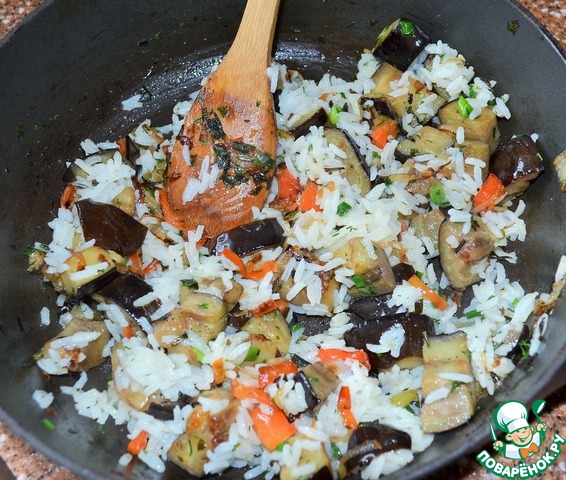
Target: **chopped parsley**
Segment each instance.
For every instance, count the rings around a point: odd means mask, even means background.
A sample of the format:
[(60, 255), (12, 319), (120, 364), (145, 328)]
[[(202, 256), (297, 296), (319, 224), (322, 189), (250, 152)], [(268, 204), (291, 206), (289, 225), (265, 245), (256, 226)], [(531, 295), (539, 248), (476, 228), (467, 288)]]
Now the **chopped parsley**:
[(338, 205), (337, 210), (337, 215), (341, 217), (343, 217), (346, 215), (351, 211), (352, 207), (351, 205), (345, 202), (342, 202)]
[(507, 25), (507, 29), (511, 34), (515, 34), (517, 31), (519, 27), (519, 23), (518, 19), (514, 19), (512, 20), (507, 22), (506, 27)]
[(529, 352), (531, 344), (529, 340), (523, 340), (518, 343), (518, 345), (521, 351), (521, 356), (523, 360), (527, 359), (529, 356)]

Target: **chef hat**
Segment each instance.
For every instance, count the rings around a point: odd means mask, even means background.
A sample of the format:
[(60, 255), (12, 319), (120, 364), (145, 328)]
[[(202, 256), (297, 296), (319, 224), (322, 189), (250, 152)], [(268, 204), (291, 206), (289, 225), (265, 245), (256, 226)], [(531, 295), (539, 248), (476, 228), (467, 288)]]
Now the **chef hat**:
[(497, 427), (501, 430), (508, 433), (512, 433), (515, 431), (529, 426), (527, 419), (528, 417), (528, 410), (521, 402), (515, 401), (508, 401), (501, 404), (495, 412), (494, 415), (494, 421)]

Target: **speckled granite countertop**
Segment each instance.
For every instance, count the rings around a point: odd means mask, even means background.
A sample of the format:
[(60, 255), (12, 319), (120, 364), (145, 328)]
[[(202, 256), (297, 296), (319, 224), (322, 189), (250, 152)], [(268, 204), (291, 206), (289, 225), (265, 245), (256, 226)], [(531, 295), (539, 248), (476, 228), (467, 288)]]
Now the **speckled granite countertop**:
[[(35, 451), (0, 423), (0, 456), (18, 480), (79, 480), (77, 476), (50, 461), (41, 454)], [(518, 0), (521, 4), (535, 16), (566, 51), (566, 0)], [(0, 38), (2, 38), (12, 29), (30, 12), (40, 4), (43, 0), (0, 0)], [(549, 431), (557, 432), (566, 439), (566, 387), (547, 398), (546, 413), (541, 415), (541, 419), (547, 424)], [(476, 462), (473, 454), (469, 457), (462, 459), (443, 471), (437, 473), (434, 478), (469, 480), (476, 479), (491, 479), (500, 478), (488, 473)], [(566, 479), (566, 452), (564, 452), (553, 466), (540, 478), (547, 479)], [(9, 473), (0, 468), (0, 479), (4, 480)]]

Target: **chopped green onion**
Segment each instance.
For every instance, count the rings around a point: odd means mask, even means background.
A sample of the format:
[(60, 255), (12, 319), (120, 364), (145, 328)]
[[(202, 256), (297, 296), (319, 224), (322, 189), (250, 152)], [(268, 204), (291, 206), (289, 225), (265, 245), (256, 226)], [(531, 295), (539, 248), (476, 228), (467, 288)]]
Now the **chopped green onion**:
[(338, 446), (333, 442), (331, 442), (331, 449), (333, 457), (337, 459), (340, 458), (341, 454), (341, 452)]
[(260, 351), (258, 347), (250, 347), (244, 360), (245, 361), (255, 361), (257, 358), (259, 354), (259, 350)]
[(276, 451), (281, 452), (282, 452), (285, 445), (289, 443), (288, 441), (284, 441), (280, 443), (276, 446)]
[(352, 208), (353, 207), (349, 204), (345, 202), (343, 202), (339, 204), (337, 208), (337, 212), (338, 216), (342, 217), (349, 213)]
[(208, 309), (208, 305), (207, 303), (203, 303), (196, 306), (200, 307), (198, 308), (204, 309)]
[(472, 111), (473, 111), (473, 108), (469, 103), (465, 97), (461, 96), (460, 95), (458, 102), (458, 110), (462, 118), (467, 119)]
[(204, 357), (204, 352), (203, 352), (199, 349), (193, 346), (193, 350), (194, 349), (197, 356), (197, 360), (201, 363)]
[(512, 303), (512, 306), (515, 307), (517, 306), (520, 301), (520, 299), (519, 298), (515, 298)]
[(304, 328), (303, 324), (297, 323), (291, 327), (291, 333), (293, 333), (299, 330)]
[(52, 421), (47, 418), (45, 418), (41, 420), (42, 425), (50, 431), (54, 431), (55, 430), (55, 426)]
[(402, 34), (407, 36), (409, 35), (413, 35), (414, 33), (414, 27), (413, 22), (405, 20), (401, 20), (400, 22), (401, 30)]
[(461, 382), (455, 381), (453, 381), (451, 386), (450, 393), (452, 393), (460, 386)]
[(228, 113), (228, 108), (226, 107), (219, 107), (218, 110), (224, 118)]
[(366, 282), (363, 276), (359, 274), (357, 274), (352, 276), (352, 281), (353, 281), (356, 288), (360, 289), (366, 287)]
[(431, 186), (429, 192), (430, 201), (435, 204), (439, 206), (447, 206), (448, 204), (446, 200), (445, 190), (442, 184), (438, 183)]
[(476, 96), (476, 94), (475, 89), (473, 84), (469, 84), (469, 90), (468, 97), (471, 98), (475, 98)]
[(496, 100), (490, 100), (487, 102), (488, 106), (494, 107), (496, 104)]
[(470, 311), (465, 313), (466, 318), (469, 319), (480, 317), (482, 317), (482, 313), (477, 310), (472, 310)]
[(342, 108), (337, 105), (335, 105), (331, 108), (329, 116), (329, 120), (333, 125), (337, 124), (340, 118), (340, 112), (342, 112)]
[(378, 35), (377, 40), (378, 45), (380, 43), (386, 35), (388, 31), (388, 27), (384, 27), (380, 32)]

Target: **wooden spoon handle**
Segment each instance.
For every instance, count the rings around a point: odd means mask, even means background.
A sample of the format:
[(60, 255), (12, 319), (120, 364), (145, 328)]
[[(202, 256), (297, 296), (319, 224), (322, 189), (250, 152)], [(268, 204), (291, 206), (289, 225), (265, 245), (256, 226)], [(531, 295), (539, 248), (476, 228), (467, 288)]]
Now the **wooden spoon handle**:
[(258, 74), (264, 75), (271, 60), (271, 52), (280, 0), (248, 0), (236, 37), (222, 64), (222, 68), (248, 72), (251, 79)]

